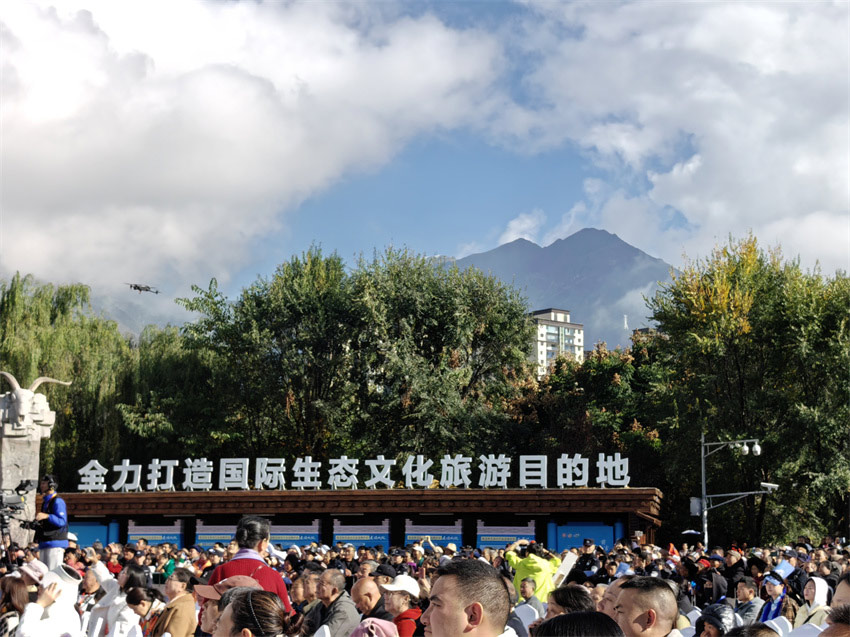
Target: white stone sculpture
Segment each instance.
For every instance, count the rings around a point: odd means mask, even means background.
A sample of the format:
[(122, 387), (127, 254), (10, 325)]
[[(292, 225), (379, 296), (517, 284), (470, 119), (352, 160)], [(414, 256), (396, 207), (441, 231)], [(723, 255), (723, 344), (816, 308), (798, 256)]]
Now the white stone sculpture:
[[(39, 460), (41, 440), (49, 438), (55, 421), (56, 413), (50, 410), (46, 397), (42, 394), (36, 394), (35, 390), (42, 384), (48, 382), (69, 386), (71, 382), (65, 382), (46, 377), (39, 377), (26, 389), (22, 388), (13, 375), (7, 372), (0, 371), (0, 378), (5, 379), (13, 390), (0, 395), (0, 489), (8, 491), (14, 490), (23, 479), (37, 479), (39, 475)], [(32, 532), (20, 528), (18, 521), (13, 521), (11, 531), (12, 539), (20, 544), (25, 544), (31, 540)], [(27, 497), (24, 518), (31, 520), (35, 515), (35, 497)]]
[(48, 377), (39, 377), (26, 389), (22, 388), (12, 374), (0, 371), (0, 376), (6, 379), (13, 391), (0, 395), (0, 420), (3, 437), (25, 437), (37, 440), (50, 437), (51, 429), (55, 422), (55, 412), (50, 410), (46, 397), (42, 394), (36, 394), (35, 390), (43, 383), (55, 383), (67, 386), (72, 382), (59, 381)]

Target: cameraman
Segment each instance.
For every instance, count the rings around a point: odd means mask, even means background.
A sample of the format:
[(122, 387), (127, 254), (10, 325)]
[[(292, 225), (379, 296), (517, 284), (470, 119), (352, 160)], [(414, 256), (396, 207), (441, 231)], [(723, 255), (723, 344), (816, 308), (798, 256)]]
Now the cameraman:
[(55, 493), (58, 485), (54, 475), (48, 474), (40, 478), (39, 489), (43, 496), (41, 511), (36, 514), (35, 523), (35, 540), (38, 544), (40, 558), (47, 566), (50, 571), (62, 565), (65, 549), (69, 547), (68, 536), (68, 525), (66, 503)]
[[(505, 554), (506, 561), (515, 571), (514, 584), (515, 588), (520, 589), (522, 580), (531, 577), (537, 584), (534, 594), (538, 599), (547, 599), (549, 592), (555, 588), (551, 579), (560, 566), (562, 560), (542, 546), (526, 539), (521, 539), (509, 546)], [(522, 546), (519, 556), (516, 550)]]

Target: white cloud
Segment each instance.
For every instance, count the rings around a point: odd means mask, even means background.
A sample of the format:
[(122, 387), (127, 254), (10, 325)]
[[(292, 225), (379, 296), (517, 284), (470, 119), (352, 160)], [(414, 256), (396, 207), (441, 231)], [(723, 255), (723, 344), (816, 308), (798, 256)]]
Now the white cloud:
[(546, 216), (543, 211), (536, 209), (529, 212), (522, 213), (510, 221), (498, 240), (499, 245), (521, 238), (537, 243), (539, 233), (546, 220)]
[(458, 245), (454, 255), (458, 259), (487, 250), (487, 249), (481, 242), (466, 242)]
[[(787, 255), (800, 254), (806, 266), (819, 259), (826, 271), (849, 266), (850, 168), (848, 5), (841, 2), (795, 3), (530, 3), (524, 13), (487, 31), (451, 27), (430, 14), (406, 17), (404, 5), (388, 3), (151, 1), (6, 2), (0, 22), (0, 274), (18, 270), (56, 281), (82, 280), (96, 285), (138, 280), (178, 288), (215, 276), (224, 280), (247, 261), (258, 240), (287, 225), (286, 211), (345, 176), (384, 165), (414, 137), (465, 127), (526, 154), (572, 144), (598, 167), (598, 177), (587, 181), (582, 201), (564, 201), (565, 213), (548, 228), (542, 210), (523, 213), (509, 222), (499, 242), (523, 237), (545, 244), (587, 225), (605, 228), (656, 256), (678, 265), (682, 253), (704, 257), (715, 243), (753, 231), (763, 244), (781, 243)], [(480, 250), (480, 237), (469, 237), (461, 250)]]
[(392, 7), (332, 3), (214, 2), (191, 0), (118, 3), (100, 0), (78, 3), (59, 1), (52, 3), (7, 3), (2, 16), (2, 110), (2, 218), (0, 222), (0, 273), (21, 270), (56, 282), (77, 279), (96, 284), (141, 278), (164, 286), (168, 280), (200, 282), (213, 275), (223, 279), (246, 259), (256, 240), (281, 227), (281, 213), (348, 173), (370, 169), (387, 162), (411, 137), (464, 125), (486, 111), (501, 52), (495, 37), (479, 31), (451, 29), (429, 14), (414, 18), (391, 14)]
[[(541, 60), (525, 75), (525, 87), (534, 100), (519, 114), (506, 114), (495, 134), (508, 143), (523, 143), (530, 150), (552, 148), (568, 141), (578, 144), (607, 175), (610, 202), (598, 204), (589, 199), (582, 217), (624, 237), (643, 241), (635, 244), (678, 264), (682, 249), (708, 251), (715, 242), (752, 231), (765, 243), (781, 242), (789, 256), (800, 254), (804, 265), (812, 266), (818, 258), (828, 271), (847, 266), (850, 255), (848, 232), (850, 180), (850, 42), (847, 35), (848, 5), (842, 2), (751, 3), (555, 3), (531, 3), (537, 15), (526, 20), (519, 48)], [(555, 232), (576, 230), (575, 220)], [(683, 215), (672, 223), (671, 208)]]

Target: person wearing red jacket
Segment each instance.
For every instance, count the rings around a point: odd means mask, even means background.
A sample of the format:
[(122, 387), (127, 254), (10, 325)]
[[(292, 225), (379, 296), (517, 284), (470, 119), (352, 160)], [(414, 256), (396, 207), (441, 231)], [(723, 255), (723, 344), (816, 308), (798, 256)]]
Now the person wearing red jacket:
[(392, 582), (383, 586), (384, 592), (384, 605), (386, 610), (393, 615), (393, 622), (396, 626), (400, 637), (412, 637), (416, 634), (423, 634), (424, 628), (419, 621), (422, 612), (418, 605), (420, 594), (420, 588), (416, 580), (409, 576), (403, 574), (397, 576)]
[(263, 589), (277, 594), (280, 598), (286, 611), (289, 615), (293, 613), (285, 584), (280, 574), (266, 564), (262, 556), (270, 541), (270, 524), (268, 520), (257, 516), (245, 516), (238, 523), (236, 528), (235, 539), (239, 549), (235, 556), (229, 561), (218, 566), (211, 574), (207, 583), (210, 587), (224, 579), (238, 575), (244, 575), (255, 579)]

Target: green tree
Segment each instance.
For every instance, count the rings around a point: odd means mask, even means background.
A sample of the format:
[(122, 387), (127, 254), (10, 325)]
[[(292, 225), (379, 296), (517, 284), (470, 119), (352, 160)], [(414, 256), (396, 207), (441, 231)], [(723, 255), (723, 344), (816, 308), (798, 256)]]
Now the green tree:
[(41, 375), (74, 382), (69, 388), (53, 385), (41, 386), (57, 416), (51, 438), (43, 442), (41, 460), (43, 470), (56, 472), (65, 484), (76, 484), (76, 470), (93, 457), (112, 463), (120, 457), (121, 420), (114, 406), (132, 395), (132, 373), (136, 355), (128, 339), (120, 334), (116, 323), (94, 315), (89, 304), (89, 287), (80, 284), (60, 286), (36, 283), (33, 277), (16, 274), (8, 281), (0, 281), (0, 368), (9, 371), (25, 385)]
[[(505, 406), (516, 376), (524, 373), (531, 332), (524, 303), (514, 290), (475, 270), (459, 271), (410, 253), (391, 250), (369, 262), (363, 260), (349, 274), (338, 255), (326, 256), (317, 247), (279, 267), (271, 280), (259, 279), (234, 302), (227, 301), (212, 281), (208, 290), (196, 289), (197, 297), (180, 301), (201, 318), (183, 328), (186, 348), (209, 355), (209, 382), (221, 411), (218, 440), (227, 440), (228, 451), (265, 456), (271, 448), (290, 458), (308, 455), (323, 461), (332, 456), (382, 453), (391, 456), (412, 452), (435, 454), (491, 447), (486, 437), (500, 435), (511, 425)], [(150, 422), (150, 431), (155, 431), (159, 421)]]
[(426, 453), (435, 458), (445, 453), (473, 453), (492, 450), (492, 439), (502, 439), (510, 424), (506, 401), (514, 390), (513, 378), (525, 374), (532, 332), (524, 300), (515, 290), (474, 269), (462, 270), (446, 267), (420, 256), (390, 249), (370, 262), (362, 261), (352, 276), (355, 301), (363, 326), (353, 347), (357, 405), (355, 436), (366, 448), (380, 449), (393, 454)]
[[(514, 413), (526, 426), (518, 435), (519, 447), (524, 453), (559, 454), (579, 453), (594, 463), (598, 454), (619, 451), (630, 460), (630, 486), (657, 486), (661, 477), (659, 460), (662, 444), (656, 426), (659, 411), (648, 408), (642, 392), (646, 390), (645, 371), (636, 362), (631, 352), (619, 350), (609, 351), (601, 344), (580, 363), (570, 358), (560, 357), (555, 360), (551, 370), (532, 391), (526, 391), (522, 399), (514, 403)], [(554, 482), (554, 466), (550, 476)]]
[(308, 455), (325, 460), (338, 439), (347, 443), (346, 409), (351, 399), (347, 380), (351, 341), (359, 326), (359, 320), (351, 310), (349, 284), (342, 260), (336, 254), (325, 257), (317, 247), (279, 266), (271, 279), (260, 279), (242, 293), (233, 304), (220, 293), (214, 279), (206, 291), (195, 286), (196, 298), (180, 300), (185, 307), (202, 315), (197, 321), (184, 327), (187, 347), (212, 355), (210, 383), (217, 397), (223, 420), (218, 440), (227, 443), (227, 454), (274, 455), (290, 458)]
[(171, 450), (171, 456), (187, 457), (208, 456), (232, 438), (227, 423), (221, 416), (221, 402), (212, 389), (211, 381), (215, 371), (215, 357), (207, 351), (188, 348), (177, 327), (160, 328), (148, 325), (141, 333), (137, 347), (137, 364), (133, 376), (134, 403), (115, 405), (122, 419), (123, 429), (121, 444), (122, 456), (143, 464), (156, 457), (163, 457), (166, 450)]
[(759, 490), (759, 481), (780, 483), (780, 490), (769, 498), (751, 498), (709, 514), (712, 528), (745, 529), (746, 539), (759, 542), (766, 531), (770, 539), (796, 532), (821, 533), (839, 521), (839, 504), (850, 488), (850, 415), (848, 411), (848, 315), (850, 287), (843, 272), (830, 279), (816, 272), (803, 272), (797, 262), (784, 262), (778, 250), (764, 252), (751, 237), (714, 251), (710, 258), (689, 264), (648, 303), (659, 332), (653, 343), (654, 353), (670, 373), (667, 395), (674, 410), (661, 434), (671, 442), (664, 454), (669, 483), (682, 486), (665, 501), (676, 524), (685, 526), (686, 497), (699, 495), (699, 438), (704, 431), (708, 442), (758, 437), (764, 450), (761, 457), (744, 456), (730, 449), (712, 456), (709, 462), (709, 493)]

